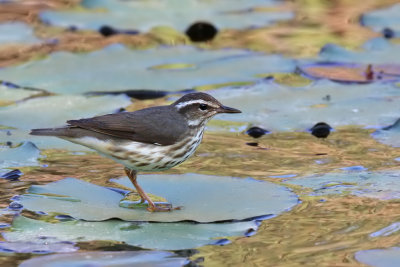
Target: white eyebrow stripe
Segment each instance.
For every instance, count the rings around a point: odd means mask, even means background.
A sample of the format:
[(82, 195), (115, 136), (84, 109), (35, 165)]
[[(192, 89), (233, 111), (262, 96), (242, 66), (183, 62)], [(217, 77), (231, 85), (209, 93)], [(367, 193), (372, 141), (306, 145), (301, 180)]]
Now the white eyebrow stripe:
[(198, 100), (192, 100), (185, 102), (180, 103), (175, 106), (179, 111), (180, 109), (189, 105), (196, 104), (206, 104), (212, 107), (217, 108), (219, 107), (215, 105), (214, 104), (207, 101), (200, 99), (196, 99)]

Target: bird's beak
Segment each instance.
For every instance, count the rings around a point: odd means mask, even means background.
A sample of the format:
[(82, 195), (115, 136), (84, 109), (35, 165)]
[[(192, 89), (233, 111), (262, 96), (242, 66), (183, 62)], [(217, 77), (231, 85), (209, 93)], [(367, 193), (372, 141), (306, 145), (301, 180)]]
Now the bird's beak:
[(241, 113), (241, 111), (237, 109), (221, 105), (217, 110), (218, 113)]

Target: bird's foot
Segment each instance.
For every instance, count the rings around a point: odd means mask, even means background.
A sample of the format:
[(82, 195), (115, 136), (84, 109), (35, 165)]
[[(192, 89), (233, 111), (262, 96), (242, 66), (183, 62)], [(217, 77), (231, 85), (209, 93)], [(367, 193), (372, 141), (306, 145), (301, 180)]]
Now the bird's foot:
[(148, 211), (153, 212), (169, 212), (175, 210), (181, 210), (182, 208), (181, 206), (175, 207), (171, 206), (173, 205), (169, 203), (153, 203), (153, 205), (149, 204), (149, 205), (147, 208)]

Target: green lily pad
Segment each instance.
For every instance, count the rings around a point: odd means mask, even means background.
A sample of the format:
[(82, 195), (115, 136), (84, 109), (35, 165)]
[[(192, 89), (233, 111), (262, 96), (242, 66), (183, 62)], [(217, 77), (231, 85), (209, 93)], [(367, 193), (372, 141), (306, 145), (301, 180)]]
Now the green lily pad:
[(89, 266), (104, 267), (108, 266), (129, 267), (140, 267), (144, 266), (161, 267), (167, 267), (182, 266), (189, 262), (185, 258), (173, 256), (175, 255), (169, 252), (147, 251), (99, 251), (97, 252), (90, 252), (68, 253), (59, 254), (37, 257), (22, 262), (19, 266), (22, 267), (50, 267), (73, 266)]
[(51, 92), (63, 94), (80, 93), (95, 91), (118, 91), (130, 89), (144, 89), (173, 91), (200, 86), (231, 83), (236, 82), (253, 82), (260, 79), (254, 76), (259, 73), (274, 72), (292, 72), (295, 68), (294, 61), (277, 55), (269, 55), (243, 50), (229, 49), (210, 51), (187, 46), (167, 47), (162, 47), (145, 50), (131, 50), (121, 45), (116, 44), (94, 52), (83, 54), (76, 54), (68, 52), (56, 52), (42, 60), (29, 62), (24, 64), (0, 69), (0, 78), (25, 86), (31, 86), (37, 88), (42, 88)]
[[(141, 31), (147, 31), (154, 27), (161, 26), (168, 26), (183, 31), (196, 21), (208, 21), (213, 24), (218, 28), (237, 28), (242, 29), (250, 27), (259, 27), (268, 25), (276, 21), (291, 19), (294, 15), (290, 12), (280, 12), (270, 10), (279, 2), (268, 0), (255, 0), (251, 1), (241, 0), (213, 0), (209, 1), (189, 0), (182, 1), (178, 0), (171, 0), (157, 1), (153, 0), (145, 1), (131, 1), (115, 0), (111, 2), (106, 0), (83, 0), (82, 5), (86, 10), (45, 11), (40, 14), (40, 18), (47, 23), (59, 26), (67, 27), (72, 25), (81, 28), (97, 30), (103, 25), (109, 25), (120, 28), (127, 29), (137, 29)], [(264, 10), (269, 9), (269, 12), (262, 12), (262, 7)]]
[(393, 248), (380, 249), (376, 249), (361, 251), (356, 252), (355, 255), (356, 260), (360, 262), (369, 266), (380, 267), (396, 267), (400, 265), (400, 247), (391, 247)]
[[(272, 183), (256, 181), (251, 179), (243, 179), (195, 174), (186, 174), (182, 175), (139, 175), (139, 182), (146, 192), (164, 197), (175, 207), (182, 206), (182, 210), (175, 210), (171, 212), (149, 212), (144, 209), (132, 209), (120, 207), (120, 201), (125, 196), (112, 190), (73, 178), (68, 178), (42, 186), (32, 186), (26, 195), (22, 195), (19, 201), (26, 209), (34, 211), (42, 211), (48, 213), (60, 213), (69, 215), (77, 219), (100, 221), (112, 218), (117, 218), (127, 221), (145, 221), (168, 222), (186, 221), (209, 222), (232, 220), (242, 220), (258, 216), (273, 214), (278, 214), (287, 210), (297, 204), (297, 197), (286, 188)], [(125, 187), (133, 187), (127, 177), (113, 181), (121, 184)], [(80, 201), (71, 201), (49, 196), (48, 193), (66, 196)]]
[(30, 242), (34, 244), (42, 242), (44, 237), (48, 244), (56, 244), (62, 241), (75, 242), (79, 242), (99, 240), (123, 242), (129, 245), (150, 249), (171, 250), (177, 250), (194, 248), (214, 243), (221, 238), (229, 236), (240, 236), (250, 229), (257, 230), (258, 227), (256, 221), (250, 221), (226, 223), (211, 223), (203, 224), (183, 222), (177, 223), (159, 223), (137, 222), (124, 222), (120, 220), (111, 220), (100, 222), (92, 222), (77, 220), (55, 223), (51, 223), (20, 216), (14, 219), (12, 226), (12, 231), (3, 233), (3, 237), (9, 242)]
[(385, 200), (390, 199), (396, 199), (400, 198), (400, 170), (392, 170), (390, 171), (369, 172), (365, 171), (348, 171), (335, 173), (331, 173), (302, 177), (287, 181), (285, 183), (303, 186), (313, 189), (312, 196), (317, 196), (333, 194), (350, 194), (358, 196), (376, 198)]

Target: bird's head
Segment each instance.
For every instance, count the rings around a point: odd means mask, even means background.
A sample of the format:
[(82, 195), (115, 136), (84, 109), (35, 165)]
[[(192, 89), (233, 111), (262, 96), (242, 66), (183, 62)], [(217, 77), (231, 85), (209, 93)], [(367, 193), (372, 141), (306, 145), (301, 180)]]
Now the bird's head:
[(222, 105), (220, 102), (210, 95), (202, 92), (198, 92), (196, 93), (190, 93), (185, 95), (172, 104), (177, 110), (181, 114), (187, 119), (188, 125), (194, 127), (203, 125), (211, 118), (215, 115), (221, 113), (241, 113), (240, 110)]

